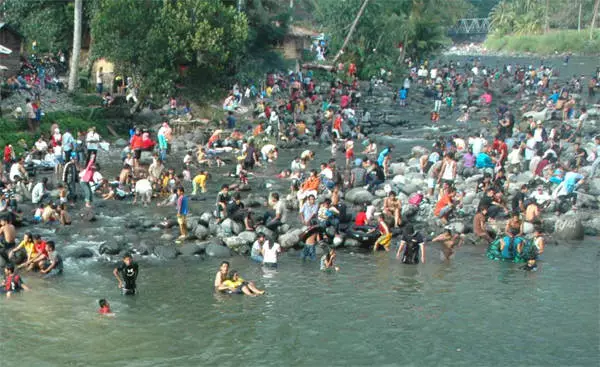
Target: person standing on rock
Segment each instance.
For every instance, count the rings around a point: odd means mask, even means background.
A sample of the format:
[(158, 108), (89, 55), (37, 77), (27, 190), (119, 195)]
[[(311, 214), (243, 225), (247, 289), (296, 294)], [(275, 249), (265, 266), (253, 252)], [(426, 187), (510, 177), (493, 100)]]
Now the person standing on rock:
[(80, 185), (84, 193), (85, 201), (85, 205), (87, 208), (91, 208), (91, 204), (93, 199), (93, 193), (91, 185), (93, 185), (93, 178), (95, 171), (95, 162), (96, 156), (94, 153), (90, 158), (85, 169), (80, 173)]
[(187, 223), (188, 207), (189, 199), (184, 193), (184, 188), (180, 186), (177, 189), (177, 196), (178, 194), (177, 203), (177, 220), (179, 227), (180, 231), (180, 235), (177, 240), (183, 240), (187, 238), (188, 234), (187, 227)]
[(118, 266), (114, 268), (113, 273), (118, 282), (118, 288), (121, 289), (124, 295), (135, 295), (137, 287), (136, 282), (139, 272), (139, 267), (137, 263), (133, 261), (131, 254), (127, 253), (123, 257), (122, 262)]

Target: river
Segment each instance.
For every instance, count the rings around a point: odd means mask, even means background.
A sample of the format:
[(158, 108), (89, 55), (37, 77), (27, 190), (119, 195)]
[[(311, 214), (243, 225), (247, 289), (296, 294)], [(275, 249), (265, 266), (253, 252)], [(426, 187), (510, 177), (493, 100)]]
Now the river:
[[(600, 276), (598, 240), (588, 237), (584, 242), (547, 247), (537, 272), (525, 272), (516, 264), (493, 262), (485, 257), (484, 248), (463, 246), (450, 264), (440, 261), (438, 245), (427, 247), (427, 263), (415, 266), (401, 264), (391, 254), (339, 251), (338, 260), (341, 272), (333, 274), (319, 272), (317, 263), (301, 263), (295, 250), (282, 254), (279, 271), (266, 272), (245, 257), (232, 257), (230, 266), (268, 291), (264, 297), (214, 295), (211, 285), (220, 260), (201, 257), (162, 261), (152, 257), (135, 257), (140, 264), (139, 293), (136, 297), (120, 297), (112, 271), (114, 264), (103, 258), (84, 260), (66, 260), (64, 277), (48, 281), (24, 274), (25, 281), (33, 290), (7, 300), (0, 299), (1, 351), (0, 366), (196, 366), (211, 365), (234, 366), (352, 366), (365, 365), (388, 366), (496, 366), (500, 365), (567, 366), (597, 366), (600, 359), (599, 281)], [(98, 298), (108, 298), (116, 317), (102, 317), (96, 313)], [(572, 58), (571, 66), (583, 61), (591, 67), (593, 60)], [(405, 140), (401, 149), (407, 151), (415, 142)]]

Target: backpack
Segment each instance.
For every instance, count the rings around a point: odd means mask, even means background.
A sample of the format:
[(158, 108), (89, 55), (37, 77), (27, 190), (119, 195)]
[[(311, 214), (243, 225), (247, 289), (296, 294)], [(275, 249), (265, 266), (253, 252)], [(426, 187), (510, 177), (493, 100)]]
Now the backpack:
[(422, 193), (418, 192), (414, 193), (408, 198), (408, 203), (411, 205), (417, 206), (418, 207), (422, 201), (424, 197), (424, 196)]

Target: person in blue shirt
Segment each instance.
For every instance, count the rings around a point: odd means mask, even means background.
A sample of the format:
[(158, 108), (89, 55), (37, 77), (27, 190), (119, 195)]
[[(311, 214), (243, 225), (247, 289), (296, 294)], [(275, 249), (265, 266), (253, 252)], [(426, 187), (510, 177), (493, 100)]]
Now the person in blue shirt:
[(559, 93), (557, 92), (554, 93), (547, 99), (552, 100), (553, 103), (556, 104), (559, 98)]
[(388, 146), (381, 151), (378, 156), (377, 162), (379, 166), (383, 167), (384, 165), (385, 158), (388, 156), (391, 151), (391, 147)]
[(189, 201), (188, 197), (184, 193), (184, 188), (180, 186), (177, 189), (177, 220), (179, 227), (180, 231), (180, 235), (178, 240), (184, 240), (188, 234), (187, 229), (187, 225), (188, 205)]
[(477, 155), (476, 160), (476, 165), (475, 163), (476, 168), (481, 169), (490, 168), (494, 168), (495, 164), (493, 160), (490, 156), (488, 152), (490, 150), (486, 149), (482, 151)]
[(400, 106), (404, 107), (406, 104), (407, 93), (408, 93), (407, 89), (403, 88), (402, 87), (399, 91), (399, 100)]

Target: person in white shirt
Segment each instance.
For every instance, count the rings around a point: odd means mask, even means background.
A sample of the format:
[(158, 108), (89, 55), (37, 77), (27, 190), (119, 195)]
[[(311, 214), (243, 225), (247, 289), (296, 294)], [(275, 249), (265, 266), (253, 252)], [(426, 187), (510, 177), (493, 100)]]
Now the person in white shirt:
[(90, 127), (86, 136), (86, 141), (87, 155), (86, 166), (89, 161), (91, 155), (93, 154), (97, 156), (97, 152), (99, 145), (100, 141), (100, 137), (98, 133), (96, 131), (95, 127)]
[(101, 67), (97, 70), (96, 75), (96, 91), (98, 94), (102, 94), (103, 92), (103, 76), (104, 76), (102, 67)]
[(43, 179), (34, 186), (31, 193), (32, 199), (32, 204), (38, 204), (48, 196), (47, 192), (46, 191), (46, 187), (48, 180), (47, 176), (43, 178)]
[(261, 152), (263, 160), (271, 162), (277, 159), (277, 149), (275, 145), (271, 144), (267, 144), (261, 148)]
[(521, 151), (518, 145), (516, 144), (515, 144), (512, 149), (507, 158), (508, 159), (509, 167), (509, 171), (514, 172), (512, 173), (517, 173), (520, 171), (521, 167)]
[(281, 253), (281, 248), (279, 244), (275, 243), (266, 242), (262, 247), (261, 251), (263, 258), (263, 265), (272, 268), (277, 268), (278, 254)]
[(43, 139), (43, 136), (41, 136), (35, 143), (34, 145), (36, 150), (37, 153), (38, 151), (39, 156), (42, 157), (45, 155), (48, 150), (48, 146), (47, 142)]
[(536, 191), (532, 192), (530, 196), (540, 207), (543, 207), (552, 200), (552, 197), (548, 192), (544, 191), (544, 190), (542, 186), (538, 186)]
[(480, 135), (481, 136), (471, 137), (469, 139), (469, 144), (472, 148), (472, 152), (474, 156), (476, 156), (481, 152), (483, 147), (485, 146), (486, 140)]

